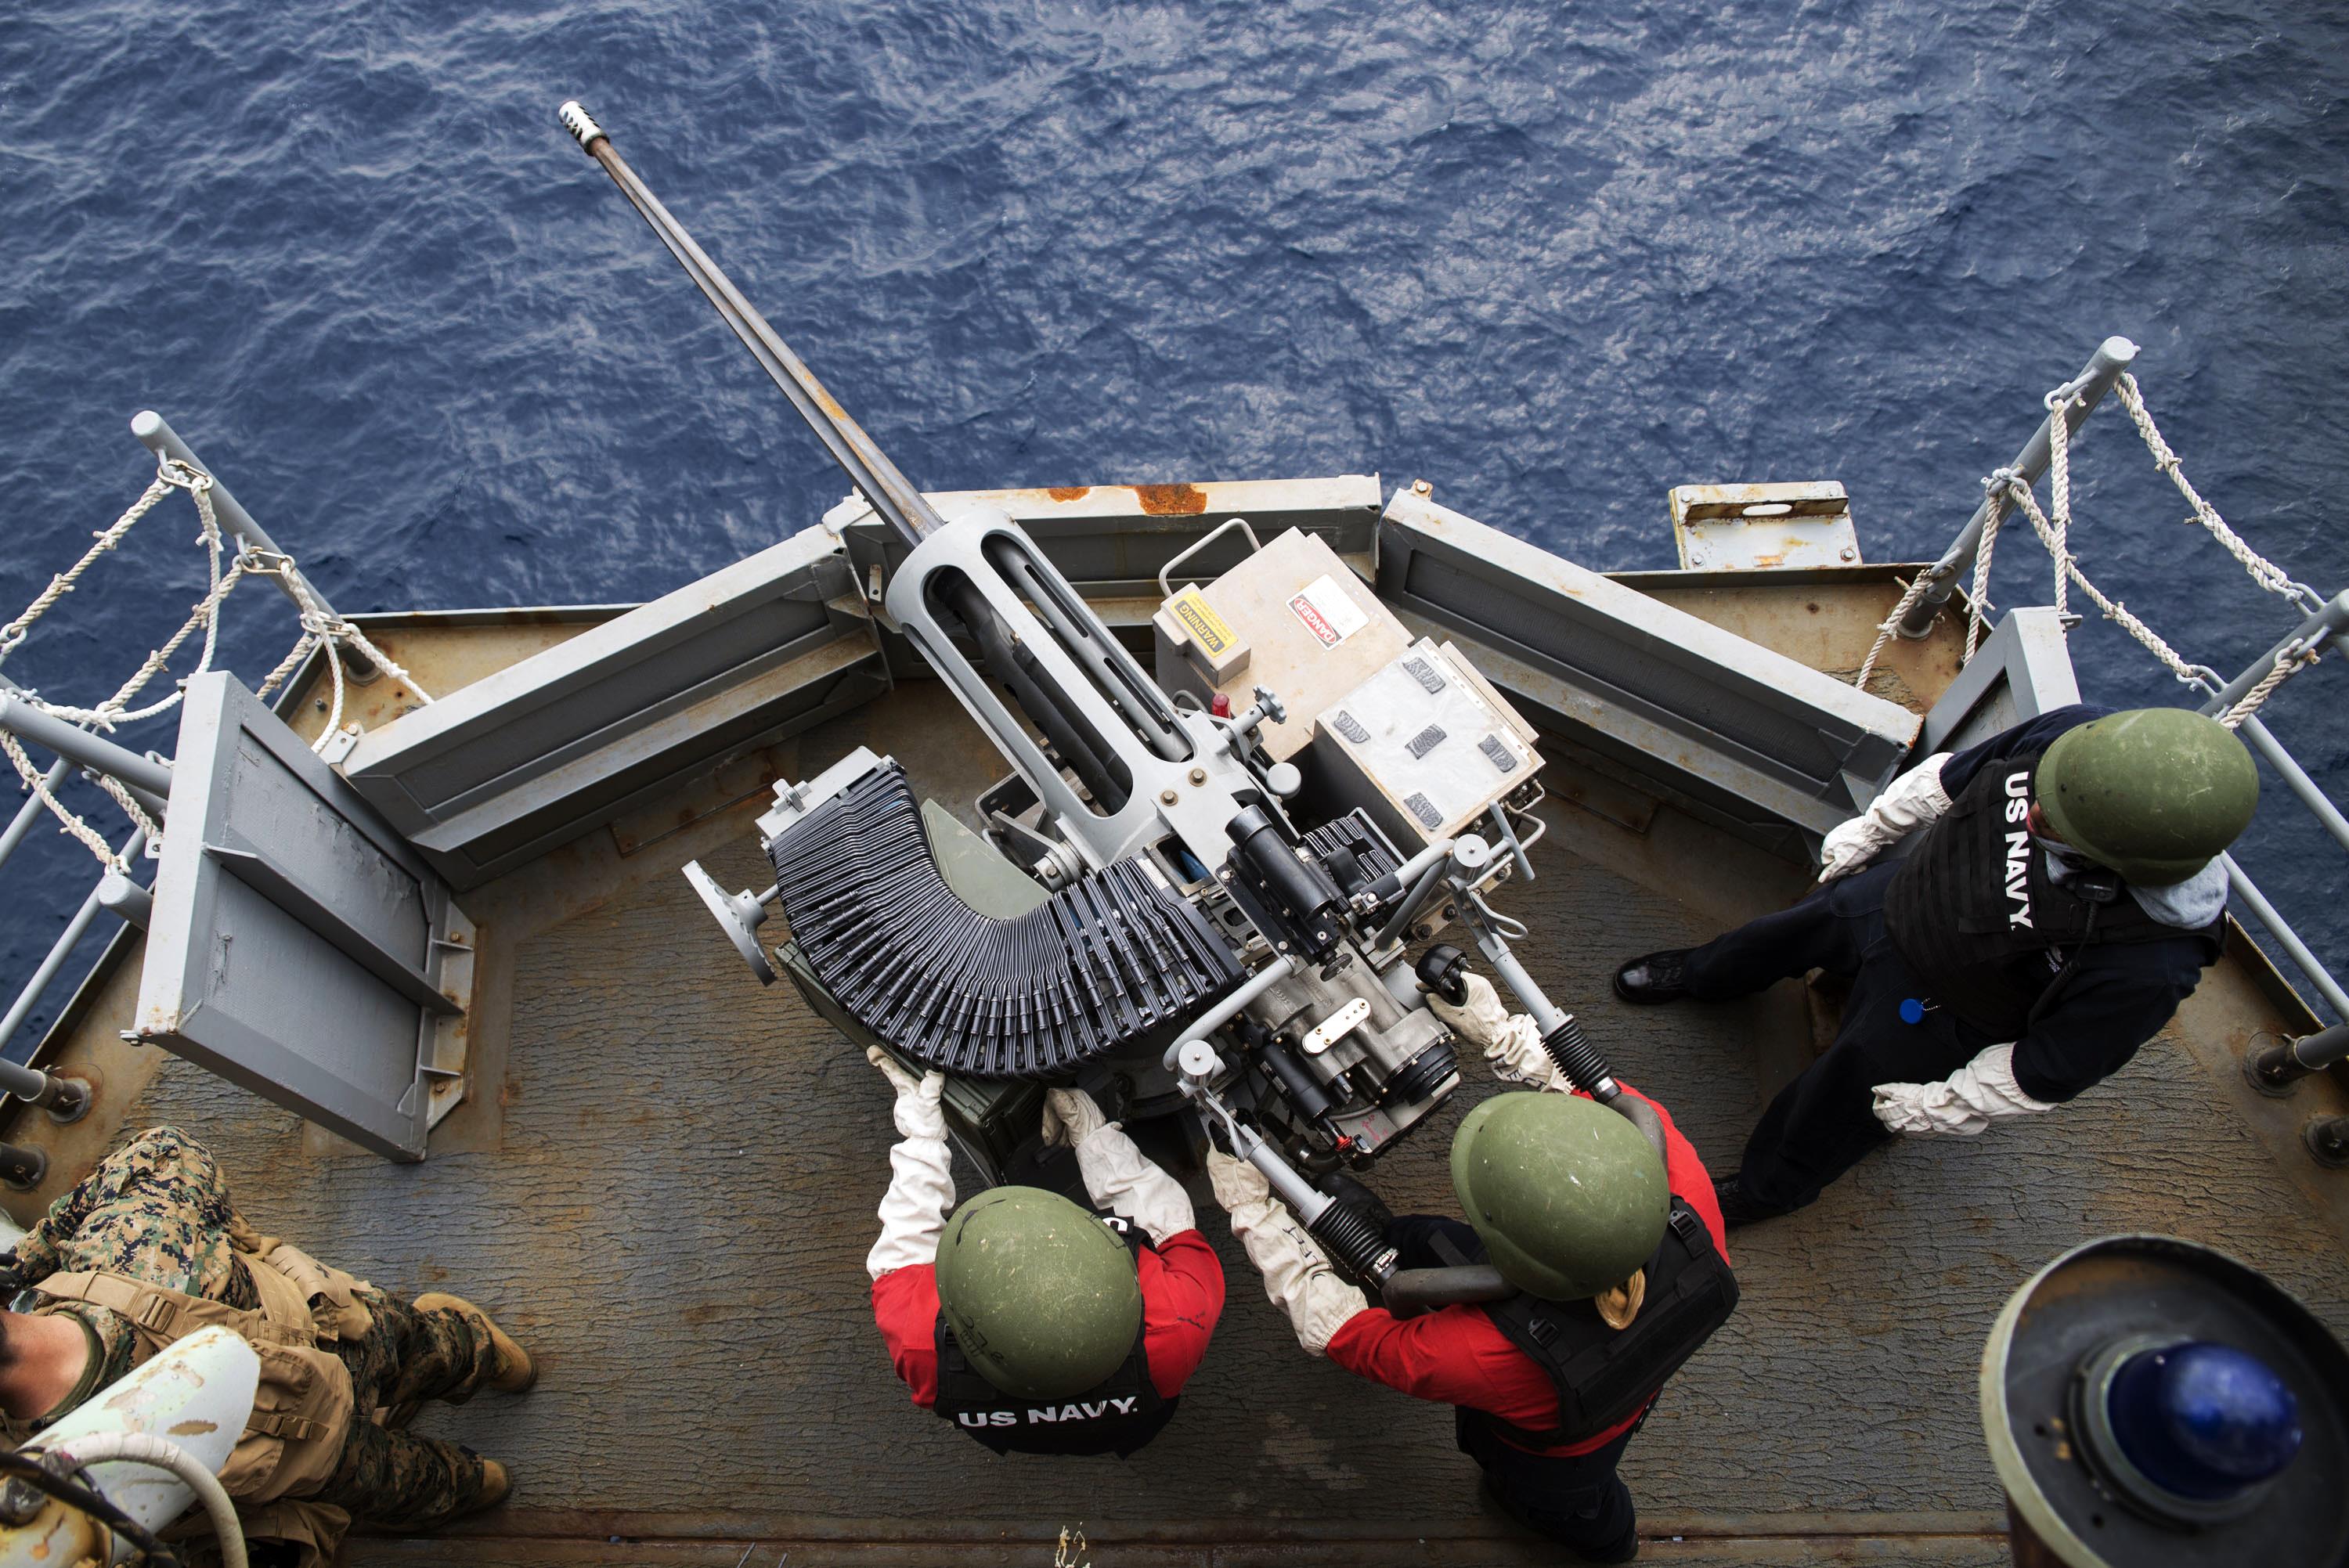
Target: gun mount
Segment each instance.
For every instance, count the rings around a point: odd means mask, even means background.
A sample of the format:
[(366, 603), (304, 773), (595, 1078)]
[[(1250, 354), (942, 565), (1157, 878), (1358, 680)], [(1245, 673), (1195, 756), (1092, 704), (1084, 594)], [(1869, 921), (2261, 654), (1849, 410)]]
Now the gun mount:
[(947, 872), (901, 769), (862, 748), (805, 781), (781, 780), (758, 827), (776, 880), (767, 892), (727, 894), (695, 864), (685, 872), (762, 982), (773, 978), (754, 931), (776, 899), (792, 936), (775, 954), (818, 1010), (853, 1034), (962, 1079), (1076, 1082), (1133, 1118), (1194, 1106), (1262, 1169), (1357, 1275), (1381, 1283), (1393, 1270), (1378, 1236), (1309, 1180), (1371, 1160), (1439, 1106), (1459, 1084), (1452, 1034), (1428, 1006), (1404, 949), (1456, 918), (1603, 1099), (1618, 1098), (1602, 1061), (1509, 956), (1507, 939), (1526, 934), (1485, 901), (1502, 881), (1533, 874), (1526, 851), (1539, 836), (1535, 732), (1454, 647), (1413, 637), (1319, 538), (1290, 531), (1210, 583), (1175, 588), (1162, 573), (1155, 672), (1145, 672), (1029, 534), (998, 510), (942, 519), (630, 170), (603, 129), (574, 102), (560, 117), (685, 268), (910, 552), (886, 587), (885, 610), (1014, 769), (978, 802), (995, 851), (1026, 881), (1023, 895), (983, 911)]

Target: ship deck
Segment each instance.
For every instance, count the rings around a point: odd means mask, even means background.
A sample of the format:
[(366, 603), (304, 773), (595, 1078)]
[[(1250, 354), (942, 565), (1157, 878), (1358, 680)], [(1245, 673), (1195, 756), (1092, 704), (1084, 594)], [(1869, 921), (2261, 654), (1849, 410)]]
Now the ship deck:
[[(482, 933), (467, 1101), (436, 1132), (424, 1164), (388, 1164), (180, 1060), (125, 1045), (137, 956), (88, 993), (45, 1055), (101, 1078), (101, 1113), (73, 1129), (23, 1114), (12, 1137), (47, 1144), (56, 1168), (42, 1191), (6, 1200), (26, 1220), (125, 1130), (170, 1120), (214, 1150), (246, 1214), (391, 1290), (457, 1289), (492, 1310), (534, 1348), (543, 1371), (533, 1394), (427, 1412), (419, 1425), (508, 1461), (517, 1482), (509, 1503), (439, 1538), (354, 1540), (347, 1563), (808, 1568), (820, 1564), (1051, 1563), (1061, 1529), (1081, 1527), (1101, 1568), (1552, 1562), (1556, 1554), (1481, 1502), (1446, 1411), (1357, 1381), (1297, 1349), (1193, 1172), (1189, 1183), (1231, 1281), (1223, 1325), (1173, 1427), (1134, 1460), (996, 1459), (907, 1404), (872, 1329), (864, 1267), (892, 1137), (885, 1086), (787, 985), (757, 986), (676, 871), (698, 856), (728, 887), (764, 885), (750, 823), (767, 778), (806, 775), (854, 744), (897, 755), (922, 789), (961, 810), (1001, 767), (937, 682), (917, 681), (463, 897)], [(2269, 1272), (2349, 1333), (2344, 1184), (2299, 1151), (2300, 1121), (2344, 1100), (2329, 1079), (2270, 1102), (2242, 1083), (2236, 1063), (2254, 1031), (2307, 1026), (2255, 954), (2236, 952), (2128, 1070), (2064, 1110), (1978, 1140), (1896, 1145), (1802, 1214), (1732, 1237), (1744, 1299), (1736, 1317), (1671, 1385), (1623, 1466), (1642, 1516), (1642, 1561), (1676, 1564), (1912, 1563), (1984, 1568), (2007, 1562), (2000, 1493), (1980, 1440), (1974, 1382), (1981, 1342), (1999, 1305), (2038, 1264), (2088, 1236), (2157, 1230), (2215, 1244)], [(1557, 778), (1533, 885), (1506, 889), (1503, 906), (1536, 930), (1525, 951), (1541, 985), (1578, 1011), (1621, 1075), (1663, 1100), (1711, 1164), (1727, 1170), (1762, 1102), (1810, 1057), (1832, 1002), (1794, 981), (1744, 1004), (1639, 1010), (1616, 1004), (1606, 977), (1624, 954), (1694, 942), (1799, 893), (1804, 873), (1680, 813)], [(1652, 575), (1635, 583), (1824, 669), (1850, 669), (1895, 588), (1888, 573), (1845, 574), (1839, 586)], [(370, 631), (435, 690), (474, 677), (567, 634), (559, 616), (389, 622)], [(1370, 1174), (1398, 1212), (1448, 1210), (1446, 1113)], [(1895, 650), (1904, 695), (1920, 704), (1949, 679), (1953, 653), (1939, 640)], [(1462, 1108), (1495, 1088), (1472, 1069)]]

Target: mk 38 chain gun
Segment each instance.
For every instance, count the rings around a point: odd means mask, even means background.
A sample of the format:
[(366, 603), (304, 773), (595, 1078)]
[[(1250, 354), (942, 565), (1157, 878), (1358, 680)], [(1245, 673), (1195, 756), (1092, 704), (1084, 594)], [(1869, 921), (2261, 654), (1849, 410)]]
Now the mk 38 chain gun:
[(1073, 1082), (1129, 1119), (1196, 1106), (1360, 1279), (1389, 1284), (1394, 1264), (1374, 1224), (1315, 1182), (1376, 1156), (1439, 1106), (1459, 1084), (1452, 1034), (1426, 1005), (1424, 988), (1456, 989), (1458, 953), (1437, 946), (1413, 966), (1404, 949), (1456, 920), (1533, 1012), (1574, 1079), (1613, 1101), (1614, 1083), (1571, 1019), (1548, 1004), (1508, 952), (1526, 930), (1485, 902), (1496, 883), (1532, 872), (1525, 850), (1539, 834), (1533, 731), (1451, 645), (1413, 639), (1322, 540), (1292, 531), (1206, 586), (1171, 590), (1157, 618), (1158, 668), (1148, 674), (1025, 530), (992, 507), (946, 519), (871, 440), (646, 187), (575, 102), (561, 119), (621, 189), (845, 469), (865, 501), (910, 552), (886, 586), (880, 614), (945, 682), (1015, 770), (978, 799), (995, 865), (983, 895), (937, 839), (969, 837), (947, 813), (923, 808), (900, 765), (861, 748), (805, 781), (781, 781), (758, 829), (776, 880), (766, 891), (726, 893), (696, 864), (685, 872), (762, 983), (776, 974), (756, 932), (779, 904), (792, 940), (774, 952), (819, 1010), (858, 1037), (965, 1083)]

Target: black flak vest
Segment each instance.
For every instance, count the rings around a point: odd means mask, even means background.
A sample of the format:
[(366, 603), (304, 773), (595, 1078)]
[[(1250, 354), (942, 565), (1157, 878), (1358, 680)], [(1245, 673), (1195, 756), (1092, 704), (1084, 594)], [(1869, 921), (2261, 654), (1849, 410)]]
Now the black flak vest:
[[(1548, 1377), (1557, 1392), (1560, 1417), (1554, 1427), (1539, 1430), (1515, 1425), (1489, 1413), (1463, 1407), (1459, 1411), (1463, 1448), (1474, 1454), (1475, 1439), (1498, 1435), (1521, 1449), (1544, 1449), (1588, 1440), (1630, 1418), (1732, 1315), (1740, 1296), (1734, 1275), (1702, 1220), (1685, 1201), (1674, 1194), (1663, 1238), (1647, 1264), (1643, 1303), (1632, 1324), (1619, 1331), (1607, 1325), (1591, 1301), (1549, 1302), (1521, 1294), (1481, 1307), (1503, 1334)], [(1439, 1255), (1453, 1251), (1438, 1238)]]
[(2223, 937), (2223, 915), (2191, 932), (2156, 921), (2126, 892), (2099, 906), (2054, 883), (2027, 824), (2034, 770), (2044, 752), (2033, 751), (1988, 760), (1901, 864), (1886, 889), (1884, 913), (1888, 936), (1931, 996), (1959, 1019), (1998, 1040), (2021, 1039), (2050, 985), (2085, 944), (2144, 943), (2186, 936), (2201, 939), (2206, 966), (2216, 959)]
[[(1173, 1416), (1180, 1400), (1161, 1397), (1151, 1379), (1145, 1347), (1147, 1323), (1138, 1331), (1129, 1357), (1102, 1382), (1071, 1398), (1054, 1401), (1029, 1400), (1004, 1392), (976, 1369), (959, 1346), (941, 1308), (935, 1327), (938, 1376), (933, 1410), (994, 1451), (1083, 1455), (1114, 1452), (1123, 1458), (1148, 1443)], [(1136, 1255), (1155, 1250), (1140, 1227), (1112, 1213), (1097, 1215)]]

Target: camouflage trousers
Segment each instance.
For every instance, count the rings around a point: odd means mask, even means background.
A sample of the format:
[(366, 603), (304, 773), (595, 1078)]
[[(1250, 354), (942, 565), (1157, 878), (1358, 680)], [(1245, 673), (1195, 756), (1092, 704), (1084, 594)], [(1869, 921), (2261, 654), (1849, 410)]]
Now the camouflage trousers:
[[(230, 1200), (224, 1178), (207, 1150), (176, 1128), (158, 1127), (138, 1136), (57, 1200), (10, 1252), (0, 1253), (0, 1293), (12, 1292), (55, 1273), (86, 1269), (116, 1273), (249, 1311), (261, 1305), (249, 1271), (264, 1265), (237, 1248), (232, 1238), (250, 1234)], [(488, 1324), (477, 1315), (445, 1309), (419, 1312), (404, 1298), (363, 1286), (357, 1293), (375, 1320), (366, 1336), (332, 1346), (352, 1377), (357, 1412), (332, 1479), (311, 1501), (333, 1505), (368, 1523), (400, 1528), (429, 1526), (474, 1504), (484, 1487), (483, 1462), (462, 1446), (376, 1425), (370, 1415), (432, 1398), (460, 1403), (493, 1373), (495, 1356)], [(106, 1308), (77, 1302), (53, 1304), (41, 1310), (70, 1312), (88, 1324), (99, 1345), (93, 1387), (110, 1383), (129, 1371), (137, 1351), (130, 1322)], [(17, 1441), (26, 1431), (0, 1433)]]
[(495, 1372), (495, 1353), (486, 1319), (446, 1307), (420, 1311), (400, 1297), (368, 1287), (358, 1294), (375, 1321), (366, 1336), (334, 1347), (350, 1372), (361, 1419), (355, 1421), (334, 1475), (314, 1500), (343, 1508), (358, 1522), (405, 1528), (427, 1527), (470, 1508), (481, 1494), (486, 1475), (480, 1457), (461, 1445), (377, 1425), (363, 1415), (377, 1407), (392, 1412), (423, 1400), (461, 1403)]

